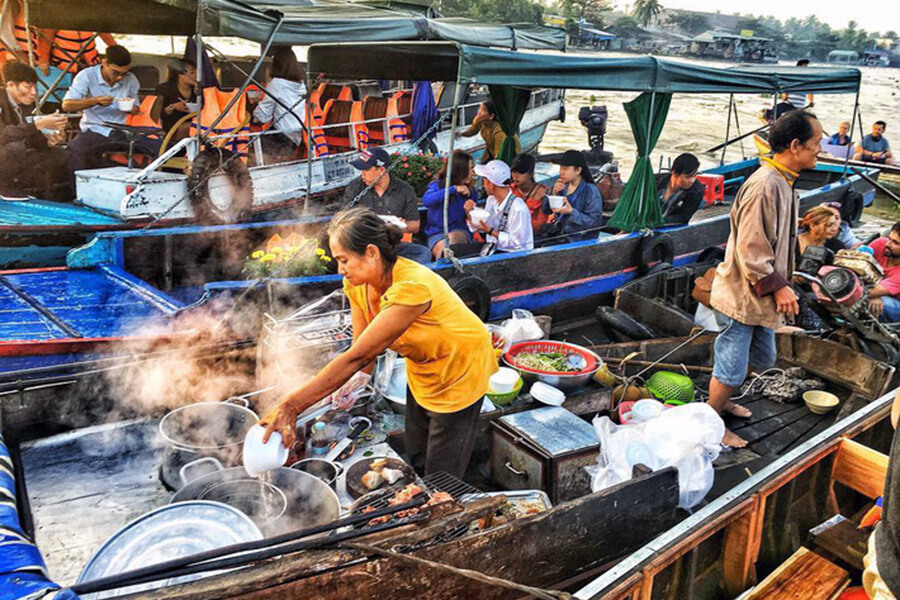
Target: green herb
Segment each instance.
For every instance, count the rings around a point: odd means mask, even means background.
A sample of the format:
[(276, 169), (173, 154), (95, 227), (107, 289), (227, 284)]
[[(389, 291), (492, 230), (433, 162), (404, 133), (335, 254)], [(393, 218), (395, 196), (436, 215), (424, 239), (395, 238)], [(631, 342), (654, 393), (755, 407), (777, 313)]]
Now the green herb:
[(574, 372), (579, 370), (569, 365), (566, 359), (566, 355), (559, 352), (538, 352), (534, 353), (527, 352), (516, 355), (515, 360), (516, 364), (529, 369), (553, 372)]

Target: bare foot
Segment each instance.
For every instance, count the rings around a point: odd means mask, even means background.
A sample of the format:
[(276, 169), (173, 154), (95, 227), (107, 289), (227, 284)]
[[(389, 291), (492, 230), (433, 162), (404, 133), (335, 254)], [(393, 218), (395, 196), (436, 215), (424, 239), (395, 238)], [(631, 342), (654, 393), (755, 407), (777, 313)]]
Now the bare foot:
[(734, 448), (741, 448), (746, 447), (748, 442), (728, 429), (726, 429), (725, 433), (722, 440), (722, 444), (729, 447)]
[(729, 400), (726, 403), (723, 408), (723, 412), (728, 413), (738, 418), (749, 418), (752, 416), (752, 412), (744, 406), (737, 404)]

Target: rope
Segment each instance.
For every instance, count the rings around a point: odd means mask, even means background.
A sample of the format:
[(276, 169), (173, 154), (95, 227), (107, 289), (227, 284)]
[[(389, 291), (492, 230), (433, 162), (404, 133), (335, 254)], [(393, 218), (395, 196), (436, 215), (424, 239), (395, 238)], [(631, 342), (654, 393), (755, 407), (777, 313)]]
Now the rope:
[(399, 553), (374, 546), (358, 543), (346, 543), (340, 545), (353, 549), (394, 559), (412, 565), (434, 569), (448, 574), (467, 578), (484, 584), (508, 589), (525, 594), (533, 596), (542, 600), (569, 600), (573, 597), (565, 592), (543, 589), (520, 584), (503, 579), (487, 575), (477, 571), (459, 568), (414, 556)]
[(696, 339), (701, 336), (710, 332), (704, 329), (700, 329), (683, 342), (653, 362), (636, 374), (628, 378), (629, 381), (639, 378), (649, 370), (655, 368), (657, 364), (661, 363), (670, 356)]

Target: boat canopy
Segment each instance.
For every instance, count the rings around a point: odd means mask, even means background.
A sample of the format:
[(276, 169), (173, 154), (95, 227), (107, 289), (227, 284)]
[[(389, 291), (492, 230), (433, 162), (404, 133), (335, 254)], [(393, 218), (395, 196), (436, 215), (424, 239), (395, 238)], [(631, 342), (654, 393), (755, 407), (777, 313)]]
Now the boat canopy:
[(822, 93), (854, 93), (859, 89), (860, 75), (859, 69), (762, 66), (710, 67), (648, 56), (621, 58), (599, 58), (594, 55), (580, 54), (519, 52), (454, 43), (403, 42), (391, 44), (365, 43), (317, 44), (310, 47), (308, 54), (308, 68), (311, 75), (324, 74), (332, 78), (347, 79), (363, 78), (444, 81), (493, 85), (668, 93), (777, 93), (795, 91)]
[(426, 8), (413, 1), (395, 2), (373, 0), (361, 2), (339, 2), (332, 0), (182, 0), (27, 0), (30, 25), (49, 29), (70, 29), (127, 34), (162, 35), (191, 35), (198, 30), (202, 35), (238, 37), (262, 43), (266, 41), (279, 16), (285, 17), (274, 39), (276, 45), (300, 45), (338, 41), (443, 40), (472, 45), (486, 45), (516, 49), (565, 49), (566, 35), (564, 29), (532, 24), (493, 24), (458, 18), (437, 18)]

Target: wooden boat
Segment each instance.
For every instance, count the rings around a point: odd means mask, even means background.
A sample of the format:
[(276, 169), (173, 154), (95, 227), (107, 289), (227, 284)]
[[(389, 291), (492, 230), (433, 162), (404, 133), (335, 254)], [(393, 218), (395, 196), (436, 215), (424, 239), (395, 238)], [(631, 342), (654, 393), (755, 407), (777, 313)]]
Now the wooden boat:
[[(96, 426), (42, 439), (27, 415), (41, 414), (41, 408), (7, 401), (3, 405), (3, 437), (12, 452), (22, 522), (3, 524), (37, 536), (38, 548), (47, 555), (51, 576), (63, 569), (80, 569), (81, 561), (108, 534), (143, 511), (148, 502), (165, 501), (158, 482), (141, 474), (155, 472), (161, 451), (142, 437), (127, 432), (142, 428), (152, 431), (153, 421), (142, 420)], [(726, 517), (698, 520), (674, 509), (679, 495), (674, 471), (662, 470), (593, 494), (560, 503), (545, 513), (517, 520), (478, 533), (444, 541), (425, 536), (426, 546), (410, 551), (410, 556), (544, 589), (573, 589), (602, 573), (618, 573), (641, 554), (622, 557), (662, 532), (685, 531), (692, 527), (724, 527)], [(767, 417), (783, 426), (770, 429), (768, 437), (740, 455), (723, 456), (717, 465), (716, 484), (708, 505), (694, 514), (709, 515), (708, 508), (728, 504), (728, 517), (745, 517), (761, 502), (734, 501), (756, 478), (747, 476), (748, 469), (759, 475), (777, 473), (786, 479), (791, 468), (802, 469), (808, 457), (824, 448), (823, 436), (837, 444), (837, 436), (862, 434), (860, 440), (870, 441), (880, 429), (871, 427), (888, 412), (885, 398), (878, 399), (893, 382), (895, 369), (839, 346), (800, 336), (779, 338), (780, 358), (822, 376), (844, 403), (837, 415), (806, 415), (792, 420), (782, 416), (794, 408)], [(134, 599), (291, 598), (309, 595), (334, 598), (385, 597), (398, 598), (517, 598), (521, 593), (420, 564), (412, 565), (396, 558), (369, 555), (363, 559), (354, 551), (321, 549), (314, 552), (293, 553), (189, 583), (131, 595)], [(711, 359), (711, 337), (688, 340), (680, 338), (601, 346), (595, 350), (608, 358), (623, 357), (638, 349), (647, 361), (664, 360), (701, 367)], [(392, 537), (374, 537), (367, 543), (389, 549), (460, 523), (452, 515)], [(595, 387), (568, 399), (565, 406), (586, 418), (609, 408), (609, 392)], [(10, 598), (21, 598), (25, 579), (30, 589), (53, 587), (43, 575), (32, 573), (44, 564), (26, 565), (27, 577), (3, 581)], [(480, 417), (484, 427), (501, 415), (534, 407), (526, 397), (521, 403)], [(44, 411), (43, 427), (53, 430), (64, 424), (52, 410)], [(579, 330), (574, 322), (563, 326), (566, 336), (590, 335), (590, 324)], [(781, 514), (804, 520), (809, 509), (805, 506), (767, 518), (779, 521)], [(786, 510), (780, 498), (770, 498), (767, 510)], [(110, 494), (118, 480), (129, 490), (127, 494)], [(838, 374), (833, 367), (836, 360), (852, 367)], [(756, 400), (753, 406), (763, 416), (766, 401)], [(729, 548), (739, 547), (740, 539), (731, 534)], [(103, 399), (85, 396), (81, 401), (92, 404)], [(799, 496), (805, 485), (788, 486)], [(102, 465), (103, 477), (92, 476)]]
[[(0, 199), (0, 265), (13, 269), (64, 265), (66, 250), (86, 243), (96, 232), (200, 222), (198, 202), (209, 208), (203, 214), (230, 214), (222, 221), (285, 218), (314, 207), (310, 201), (336, 195), (359, 173), (349, 165), (365, 146), (381, 143), (389, 153), (415, 153), (417, 139), (391, 134), (387, 104), (397, 103), (399, 127), (410, 127), (412, 106), (400, 112), (399, 107), (409, 104), (411, 89), (398, 89), (386, 94), (368, 76), (331, 85), (341, 101), (361, 113), (368, 97), (378, 100), (371, 118), (338, 114), (322, 116), (319, 126), (325, 138), (333, 141), (329, 151), (307, 159), (267, 163), (261, 140), (272, 132), (243, 130), (236, 134), (211, 135), (208, 139), (188, 138), (161, 150), (159, 157), (142, 167), (119, 166), (79, 172), (76, 178), (77, 201), (73, 204), (43, 200), (13, 201)], [(398, 7), (282, 7), (282, 22), (260, 5), (247, 11), (192, 2), (187, 10), (164, 1), (151, 0), (144, 9), (153, 12), (155, 20), (108, 19), (97, 15), (120, 14), (114, 1), (62, 3), (55, 0), (27, 0), (32, 26), (143, 35), (184, 29), (184, 22), (201, 22), (203, 10), (216, 14), (201, 31), (208, 44), (217, 36), (230, 35), (265, 44), (276, 37), (279, 44), (305, 45), (333, 40), (410, 39), (472, 40), (480, 35), (494, 47), (564, 49), (566, 36), (562, 29), (534, 26), (516, 33), (514, 27), (455, 20), (450, 26), (443, 19), (427, 17)], [(206, 145), (229, 145), (240, 139), (254, 159), (245, 171), (251, 187), (252, 204), (236, 212), (229, 209), (239, 198), (225, 174), (210, 172), (209, 194), (202, 198), (189, 192), (185, 168), (173, 169), (171, 160), (185, 153), (192, 162)], [(438, 87), (436, 101), (441, 120), (433, 144), (445, 154), (453, 137), (449, 117), (455, 105), (460, 127), (470, 123), (481, 101), (487, 97), (484, 90), (467, 85), (457, 91), (455, 86)], [(549, 123), (561, 116), (564, 96), (560, 90), (535, 89), (520, 126), (521, 149), (529, 151), (538, 147)], [(454, 141), (455, 146), (479, 156), (484, 150), (483, 140), (477, 136)], [(242, 76), (233, 90), (240, 96), (252, 82)], [(136, 64), (144, 75), (160, 77), (155, 66)], [(329, 107), (326, 98), (332, 91), (322, 90), (321, 112)], [(256, 63), (242, 66), (253, 73), (262, 65), (262, 57)], [(230, 65), (224, 58), (218, 66), (227, 72)]]

